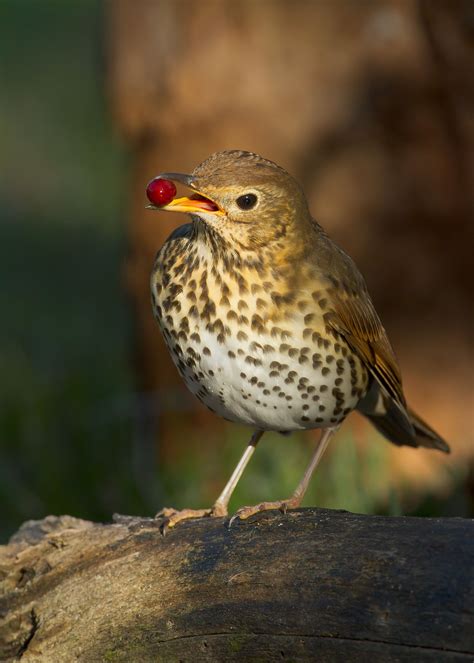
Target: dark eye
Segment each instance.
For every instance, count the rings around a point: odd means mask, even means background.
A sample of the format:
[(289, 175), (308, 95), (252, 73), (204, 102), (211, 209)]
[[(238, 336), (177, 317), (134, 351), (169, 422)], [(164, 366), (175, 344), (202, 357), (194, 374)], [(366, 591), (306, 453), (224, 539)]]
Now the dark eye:
[(254, 193), (249, 193), (238, 197), (236, 200), (238, 207), (243, 210), (250, 210), (256, 205), (257, 201), (257, 197)]

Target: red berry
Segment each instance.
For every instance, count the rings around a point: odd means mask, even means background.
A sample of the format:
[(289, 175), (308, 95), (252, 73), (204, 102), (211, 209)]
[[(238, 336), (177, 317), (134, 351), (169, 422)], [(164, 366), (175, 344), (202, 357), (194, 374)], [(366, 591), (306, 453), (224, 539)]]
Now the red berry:
[(157, 206), (164, 206), (171, 202), (175, 196), (177, 191), (174, 183), (169, 180), (161, 178), (155, 178), (148, 183), (146, 190), (146, 194), (151, 203)]

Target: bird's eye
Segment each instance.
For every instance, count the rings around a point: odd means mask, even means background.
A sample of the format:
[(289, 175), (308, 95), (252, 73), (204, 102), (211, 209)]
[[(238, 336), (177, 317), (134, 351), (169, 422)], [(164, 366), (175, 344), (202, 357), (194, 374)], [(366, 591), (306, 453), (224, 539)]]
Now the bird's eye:
[(246, 211), (251, 209), (256, 206), (257, 200), (257, 196), (252, 193), (248, 193), (237, 197), (236, 202), (239, 208)]

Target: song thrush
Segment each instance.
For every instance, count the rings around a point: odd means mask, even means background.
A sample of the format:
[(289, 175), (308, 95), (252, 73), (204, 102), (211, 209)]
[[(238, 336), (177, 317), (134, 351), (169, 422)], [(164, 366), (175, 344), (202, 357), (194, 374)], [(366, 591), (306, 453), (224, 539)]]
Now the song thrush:
[(369, 295), (365, 283), (353, 261), (330, 238), (311, 216), (302, 188), (284, 169), (257, 154), (234, 150), (213, 154), (190, 174), (164, 173), (159, 178), (186, 185), (194, 194), (174, 199), (162, 206), (150, 205), (152, 209), (190, 213), (192, 222), (175, 229), (157, 255), (151, 279), (153, 309), (174, 362), (190, 390), (213, 412), (231, 421), (250, 425), (256, 431), (230, 479), (212, 509), (163, 510), (167, 528), (182, 520), (207, 515), (226, 516), (229, 498), (264, 431), (288, 432), (307, 429), (322, 429), (318, 445), (304, 476), (291, 498), (239, 509), (236, 516), (242, 519), (265, 509), (295, 507), (300, 504), (311, 477), (332, 435), (351, 411), (357, 408), (389, 440), (397, 445), (422, 446), (449, 452), (448, 444), (406, 405), (397, 360)]

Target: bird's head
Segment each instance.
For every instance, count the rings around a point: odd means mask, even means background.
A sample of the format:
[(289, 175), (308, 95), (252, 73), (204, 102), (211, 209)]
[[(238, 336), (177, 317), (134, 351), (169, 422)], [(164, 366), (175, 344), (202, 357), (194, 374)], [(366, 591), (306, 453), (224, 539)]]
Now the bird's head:
[(165, 205), (154, 206), (150, 208), (188, 213), (218, 234), (227, 244), (239, 249), (258, 250), (275, 242), (281, 249), (289, 238), (294, 247), (295, 235), (304, 238), (304, 233), (298, 232), (310, 218), (305, 196), (299, 184), (283, 169), (274, 163), (250, 152), (233, 150), (215, 153), (195, 168), (192, 174), (164, 173), (159, 177), (183, 184), (194, 191), (189, 197), (177, 198)]

